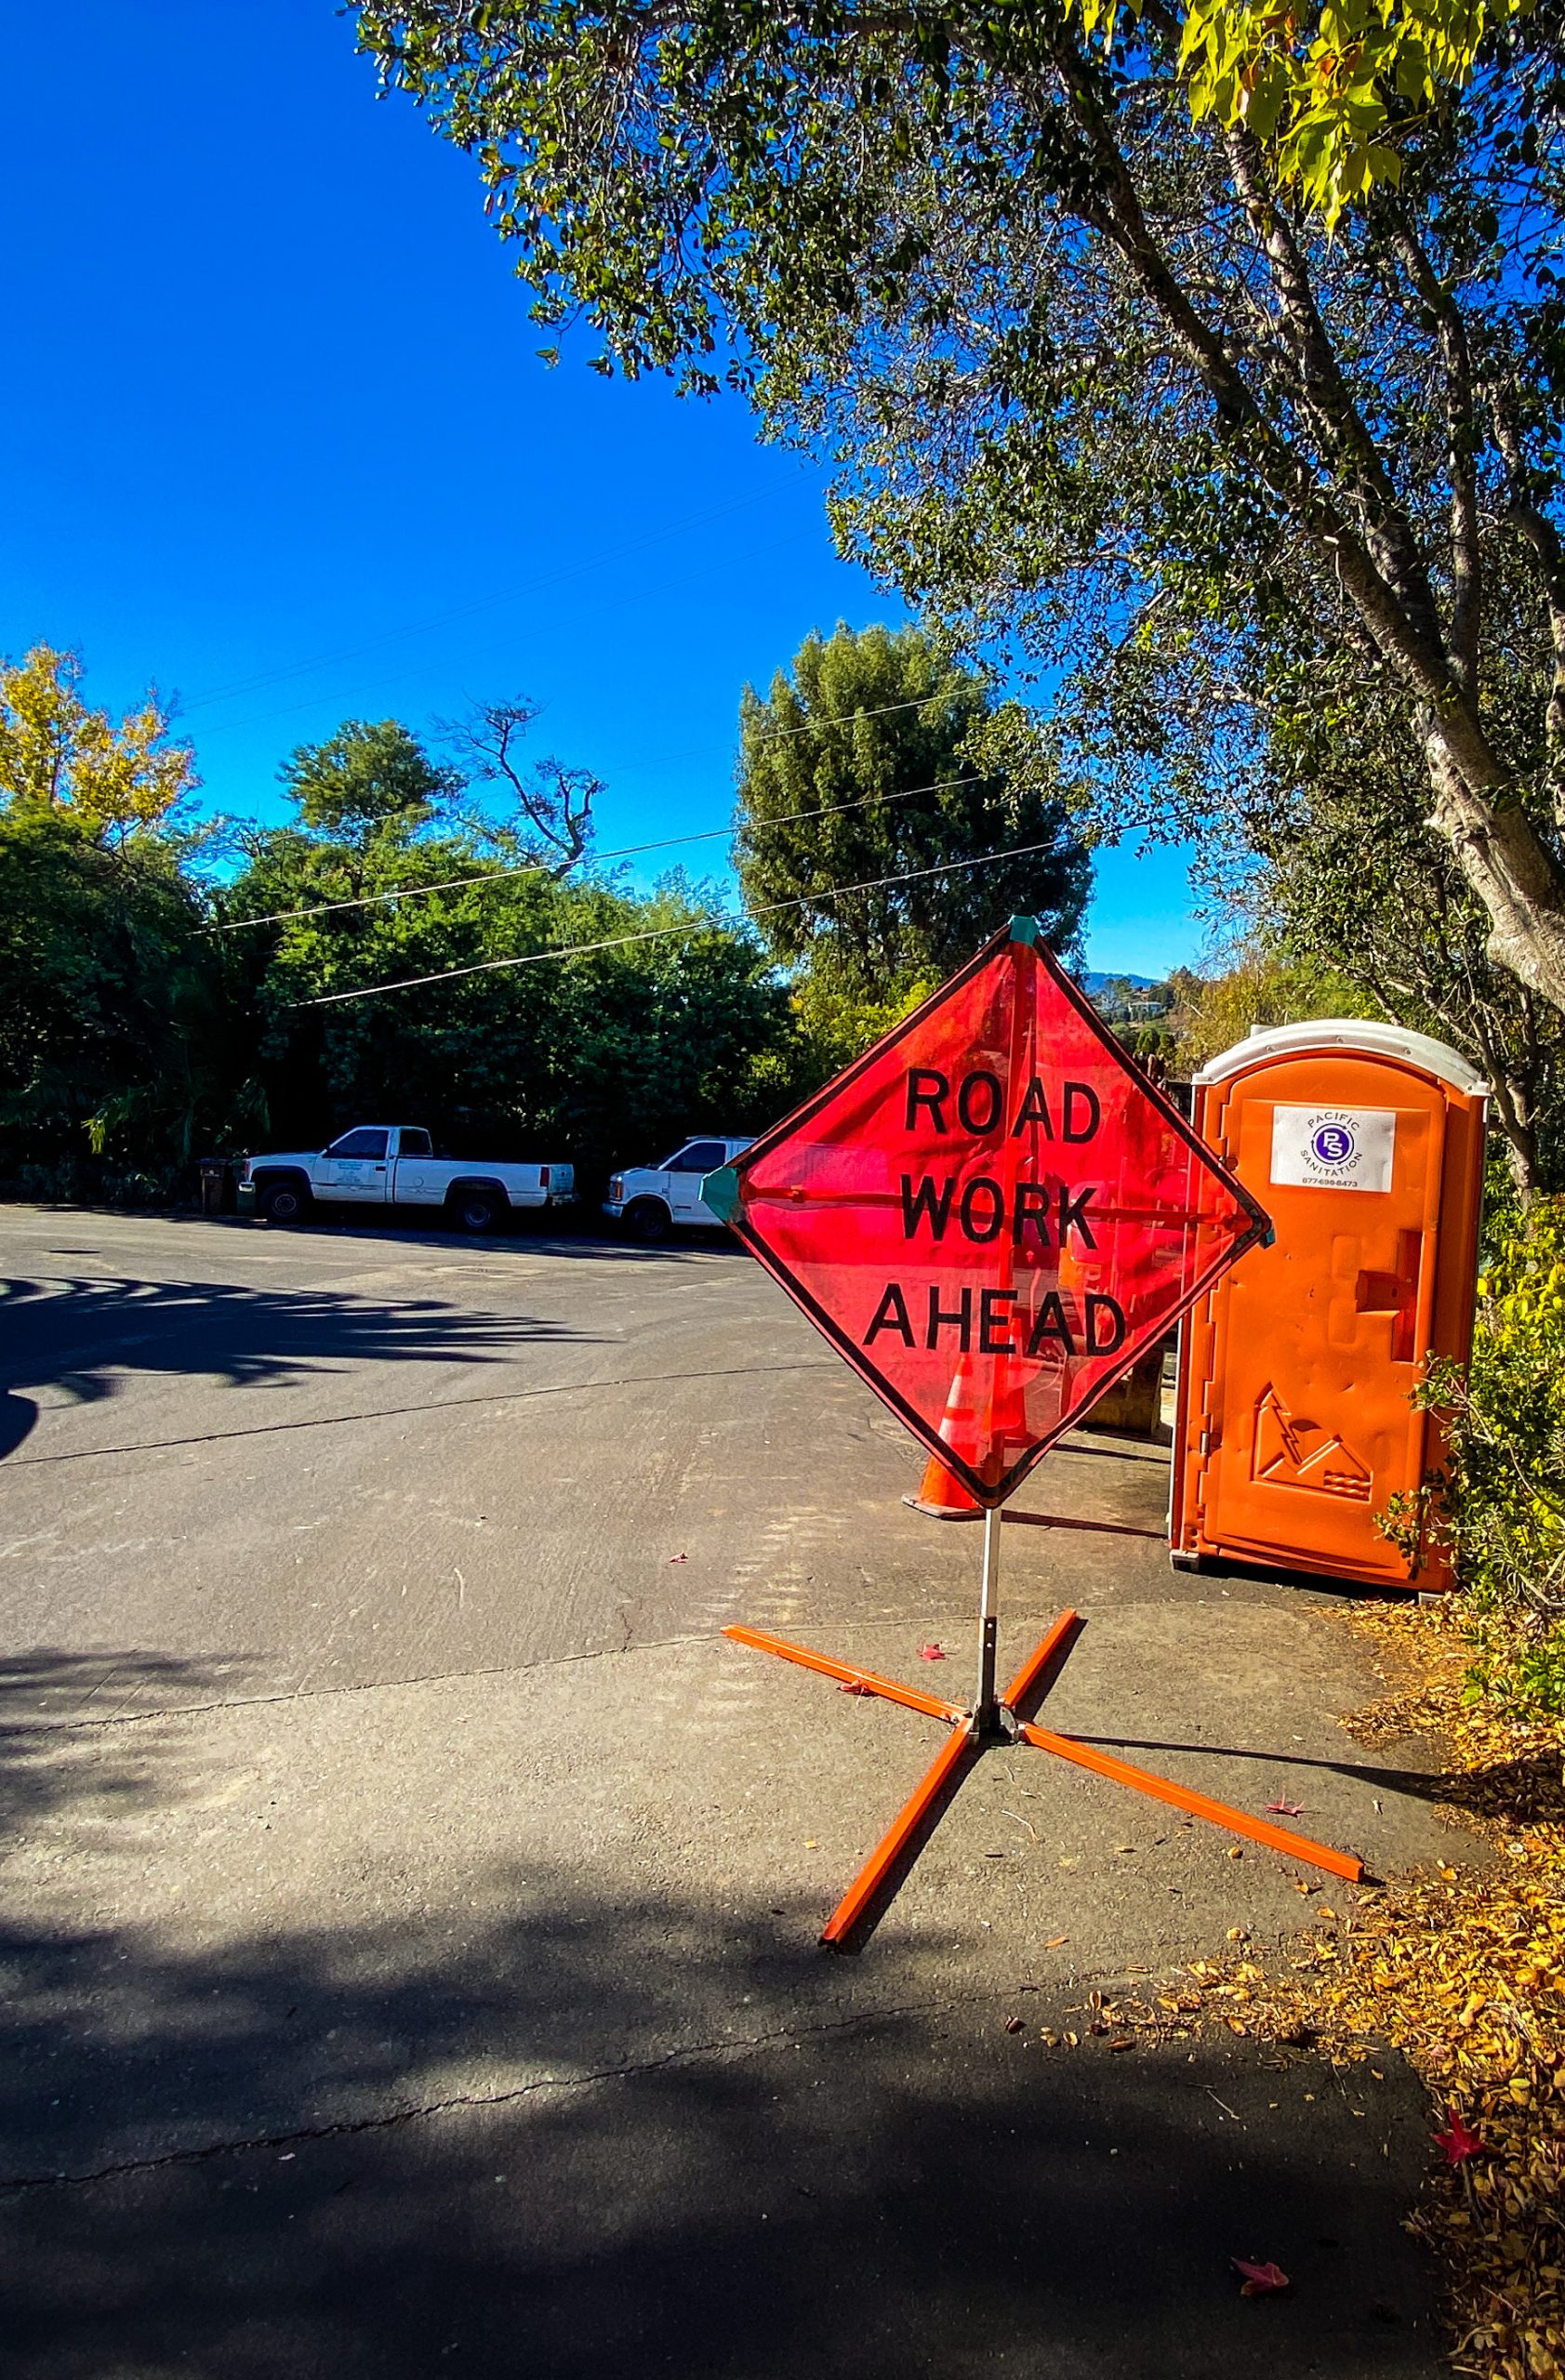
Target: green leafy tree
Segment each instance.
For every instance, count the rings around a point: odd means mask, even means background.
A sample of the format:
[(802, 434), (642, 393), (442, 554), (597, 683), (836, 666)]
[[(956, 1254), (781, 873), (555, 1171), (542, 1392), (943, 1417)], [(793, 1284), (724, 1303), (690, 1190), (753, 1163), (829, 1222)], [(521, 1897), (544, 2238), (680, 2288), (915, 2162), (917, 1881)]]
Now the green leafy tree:
[(202, 1142), (255, 1124), (262, 1111), (217, 957), (203, 932), (203, 905), (170, 843), (143, 832), (104, 843), (73, 807), (20, 800), (0, 812), (0, 977), (7, 987), (0, 1010), (0, 1175), (38, 1192), (75, 1196), (121, 1191), (145, 1196), (172, 1189)]
[[(375, 1116), (419, 1120), (461, 1152), (502, 1156), (570, 1155), (588, 1179), (696, 1123), (738, 1130), (767, 1107), (766, 1067), (785, 1078), (791, 1025), (787, 995), (757, 941), (723, 921), (710, 895), (676, 878), (650, 901), (590, 880), (564, 880), (586, 849), (595, 780), (552, 760), (524, 773), (517, 748), (532, 712), (524, 703), (479, 707), (462, 728), (459, 766), (437, 765), (405, 726), (348, 722), (326, 744), (296, 752), (284, 774), (298, 813), (290, 826), (241, 833), (242, 868), (218, 895), (223, 941), (255, 1016), (262, 1077), (275, 1130), (285, 1140), (321, 1143), (343, 1126)], [(500, 811), (458, 805), (458, 792), (471, 781), (510, 788)], [(559, 962), (546, 954), (578, 944), (610, 945)]]
[(797, 972), (790, 985), (793, 1034), (784, 1058), (788, 1088), (776, 1103), (780, 1114), (846, 1067), (939, 986), (937, 976), (916, 977), (880, 996), (854, 988), (839, 976), (815, 966)]
[[(525, 811), (454, 815), (463, 779), (397, 722), (346, 722), (334, 737), (294, 753), (284, 773), (298, 812), (287, 826), (232, 830), (238, 870), (204, 882), (200, 841), (172, 829), (167, 817), (190, 763), (136, 774), (163, 732), (125, 737), (80, 700), (74, 677), (36, 654), (0, 683), (10, 702), (0, 720), (0, 1178), (46, 1194), (148, 1196), (179, 1189), (204, 1145), (255, 1147), (259, 1133), (310, 1142), (365, 1115), (417, 1117), (473, 1153), (570, 1155), (590, 1184), (614, 1160), (652, 1154), (690, 1127), (743, 1130), (776, 1117), (797, 1073), (800, 1044), (787, 990), (757, 939), (726, 922), (710, 892), (673, 879), (650, 900), (599, 883), (560, 881), (560, 855)], [(321, 1007), (312, 1002), (414, 976), (429, 978), (413, 988)], [(562, 962), (546, 954), (579, 943), (605, 945)]]
[(171, 737), (167, 712), (153, 694), (119, 721), (85, 700), (78, 657), (40, 643), (19, 665), (0, 667), (0, 1176), (52, 1195), (153, 1195), (175, 1188), (202, 1143), (257, 1117), (257, 1087), (245, 1064), (243, 1036), (219, 955), (204, 932), (205, 902), (189, 865), (199, 840), (176, 826), (179, 801), (197, 783), (191, 747)]
[[(764, 699), (747, 687), (742, 702), (736, 863), (744, 896), (771, 948), (787, 960), (808, 959), (813, 972), (879, 1000), (924, 978), (933, 984), (962, 962), (1014, 912), (1038, 914), (1056, 949), (1072, 945), (1090, 886), (1090, 865), (1048, 751), (1035, 736), (1024, 743), (1019, 706), (1001, 707), (986, 679), (956, 664), (922, 631), (839, 628), (829, 640), (811, 636)], [(836, 890), (898, 875), (911, 879), (855, 893)], [(996, 766), (990, 747), (1003, 740), (1009, 766)], [(994, 865), (963, 865), (1013, 852)]]
[(462, 787), (459, 772), (435, 763), (411, 731), (394, 719), (373, 723), (349, 719), (323, 744), (298, 747), (278, 774), (297, 805), (303, 824), (357, 850), (389, 832), (406, 839), (429, 824)]
[[(801, 8), (618, 0), (473, 10), (464, 0), (360, 0), (360, 36), (452, 137), (479, 155), (497, 222), (550, 325), (587, 316), (604, 368), (671, 370), (686, 388), (745, 387), (780, 434), (818, 442), (842, 463), (834, 514), (842, 541), (975, 641), (1003, 634), (1074, 681), (1088, 727), (1104, 721), (1125, 667), (1175, 693), (1195, 654), (1214, 682), (1254, 680), (1249, 647), (1290, 612), (1336, 679), (1383, 670), (1400, 694), (1437, 831), (1486, 913), (1491, 958), (1558, 1011), (1565, 1008), (1565, 659), (1525, 719), (1503, 722), (1484, 707), (1484, 682), (1521, 634), (1565, 656), (1565, 552), (1560, 535), (1565, 325), (1551, 256), (1561, 210), (1554, 18), (1544, 10), (1485, 30), (1481, 70), (1439, 110), (1403, 100), (1396, 180), (1340, 221), (1333, 240), (1287, 196), (1262, 137), (1282, 121), (1238, 123), (1219, 60), (1211, 112), (1191, 123), (1180, 17), (1121, 12), (1091, 33), (1050, 7), (883, 9), (873, 0), (810, 0)], [(1141, 744), (1155, 749), (1162, 704), (1147, 700)]]
[(1244, 1039), (1251, 1031), (1333, 1016), (1352, 1017), (1378, 1012), (1358, 985), (1314, 960), (1289, 959), (1259, 934), (1234, 950), (1230, 966), (1204, 976), (1189, 969), (1175, 970), (1168, 984), (1173, 1001), (1167, 1019), (1174, 1068), (1187, 1075)]
[[(736, 1130), (779, 1112), (765, 1088), (766, 1060), (785, 1052), (791, 1032), (788, 998), (762, 947), (721, 919), (710, 896), (675, 879), (650, 900), (599, 883), (561, 881), (548, 866), (518, 854), (512, 837), (471, 823), (410, 839), (394, 823), (350, 846), (301, 826), (251, 835), (246, 866), (224, 894), (225, 923), (241, 950), (260, 1026), (261, 1066), (274, 1124), (283, 1140), (320, 1144), (343, 1126), (376, 1116), (421, 1121), (459, 1153), (571, 1157), (588, 1183), (692, 1126)], [(610, 945), (562, 961), (546, 954), (582, 943)]]

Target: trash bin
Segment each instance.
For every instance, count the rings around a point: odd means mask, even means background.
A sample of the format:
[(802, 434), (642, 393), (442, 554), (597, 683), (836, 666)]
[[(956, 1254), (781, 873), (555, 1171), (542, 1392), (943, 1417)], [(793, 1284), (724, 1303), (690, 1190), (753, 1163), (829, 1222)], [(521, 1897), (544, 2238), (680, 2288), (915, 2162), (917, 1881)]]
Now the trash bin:
[(1448, 1558), (1434, 1545), (1415, 1567), (1375, 1527), (1392, 1494), (1414, 1492), (1440, 1460), (1437, 1421), (1408, 1401), (1430, 1352), (1465, 1360), (1471, 1347), (1488, 1089), (1466, 1059), (1428, 1036), (1347, 1019), (1258, 1031), (1197, 1074), (1194, 1125), (1273, 1218), (1274, 1243), (1247, 1252), (1190, 1313), (1181, 1337), (1171, 1515), (1171, 1554), (1176, 1568), (1225, 1558), (1378, 1585), (1432, 1589), (1449, 1584)]
[(229, 1161), (219, 1157), (206, 1157), (199, 1160), (201, 1211), (205, 1216), (233, 1212), (235, 1205), (233, 1191), (232, 1170)]

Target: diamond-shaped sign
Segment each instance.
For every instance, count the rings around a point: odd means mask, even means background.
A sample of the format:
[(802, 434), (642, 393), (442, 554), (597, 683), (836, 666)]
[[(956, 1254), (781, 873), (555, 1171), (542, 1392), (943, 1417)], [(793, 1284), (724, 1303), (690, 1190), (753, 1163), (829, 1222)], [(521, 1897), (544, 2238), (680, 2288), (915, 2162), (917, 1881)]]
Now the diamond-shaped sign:
[(1041, 942), (1034, 920), (1020, 918), (889, 1036), (703, 1186), (703, 1195), (869, 1384), (986, 1507), (1000, 1505), (1047, 1448), (1192, 1304), (1214, 1277), (1270, 1230), (1266, 1216), (1121, 1048)]

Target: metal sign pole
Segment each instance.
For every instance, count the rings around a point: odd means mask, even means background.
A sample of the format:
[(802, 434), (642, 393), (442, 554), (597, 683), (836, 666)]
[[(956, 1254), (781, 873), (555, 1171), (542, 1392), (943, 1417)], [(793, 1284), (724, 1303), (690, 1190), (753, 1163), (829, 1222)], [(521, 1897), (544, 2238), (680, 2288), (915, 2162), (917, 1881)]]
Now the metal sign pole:
[[(1001, 1513), (998, 1505), (985, 1508), (979, 1619), (978, 1675), (971, 1725), (972, 1735), (981, 1744), (994, 1739), (1002, 1732), (996, 1689), (999, 1578)], [(1027, 1061), (1032, 1046), (1034, 1020), (1023, 996), (1024, 945), (1014, 940), (1009, 944), (1011, 1003), (1007, 1037), (1007, 1056), (1001, 1113), (1008, 1116), (1016, 1108), (1018, 1087), (1029, 1070)], [(991, 1366), (988, 1383), (988, 1437), (995, 1443), (1000, 1408), (1010, 1407), (1012, 1359), (1001, 1354)], [(1006, 1140), (1003, 1173), (1006, 1209), (1015, 1210), (1022, 1153), (1015, 1131)], [(1000, 1291), (1015, 1300), (1015, 1235), (1002, 1239), (998, 1279)], [(1002, 1381), (1008, 1393), (1001, 1398)]]
[(978, 1738), (993, 1737), (999, 1730), (996, 1676), (999, 1574), (1001, 1511), (998, 1506), (985, 1510), (979, 1621), (979, 1659), (976, 1695), (973, 1710), (973, 1727)]

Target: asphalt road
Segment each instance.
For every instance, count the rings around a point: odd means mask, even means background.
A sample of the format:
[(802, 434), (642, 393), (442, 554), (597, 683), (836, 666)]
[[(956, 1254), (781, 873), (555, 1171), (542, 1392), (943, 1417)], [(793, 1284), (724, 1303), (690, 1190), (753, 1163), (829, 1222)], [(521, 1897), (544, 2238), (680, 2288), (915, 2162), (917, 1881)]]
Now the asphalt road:
[[(6, 2369), (29, 2380), (438, 2373), (819, 2375), (1397, 2380), (1440, 2371), (1431, 2273), (1400, 2227), (1426, 2162), (1423, 2095), (1390, 2054), (1345, 2082), (1305, 2054), (1193, 2041), (1119, 2055), (1091, 2030), (1085, 1995), (1226, 1949), (1236, 1924), (1272, 1944), (1349, 1889), (1303, 1898), (1288, 1864), (1031, 1752), (984, 1760), (860, 1958), (821, 1954), (818, 1924), (939, 1741), (932, 1724), (734, 1646), (717, 1632), (742, 1618), (962, 1697), (968, 1684), (979, 1534), (908, 1513), (918, 1452), (757, 1269), (719, 1243), (644, 1252), (589, 1238), (463, 1242), (369, 1225), (305, 1231), (13, 1208), (1, 1210), (0, 1463), (0, 2248), (9, 2268)], [(1015, 1661), (1067, 1602), (1090, 1624), (1049, 1706), (1050, 1721), (1257, 1812), (1276, 1797), (1386, 1875), (1452, 1852), (1426, 1755), (1373, 1765), (1338, 1724), (1379, 1687), (1326, 1596), (1253, 1579), (1175, 1579), (1160, 1540), (1167, 1461), (1157, 1448), (1081, 1433), (1050, 1457), (1019, 1500), (1030, 1514), (1115, 1525), (1004, 1531), (1002, 1646)], [(1275, 2257), (1294, 2278), (1286, 2300), (1240, 2301), (1229, 2257)]]

